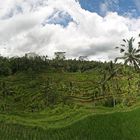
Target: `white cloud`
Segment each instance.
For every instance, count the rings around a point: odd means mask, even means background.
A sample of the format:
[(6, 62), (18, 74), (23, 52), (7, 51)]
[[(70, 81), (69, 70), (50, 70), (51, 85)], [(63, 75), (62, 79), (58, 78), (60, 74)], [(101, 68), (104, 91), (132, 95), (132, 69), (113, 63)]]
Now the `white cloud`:
[[(121, 39), (125, 37), (136, 36), (140, 33), (140, 19), (131, 19), (126, 17), (120, 16), (116, 13), (108, 12), (106, 16), (102, 17), (95, 13), (92, 13), (81, 8), (79, 3), (73, 0), (47, 0), (5, 0), (0, 7), (0, 37), (1, 35), (0, 42), (1, 46), (0, 51), (3, 55), (11, 55), (9, 56), (18, 55), (22, 55), (27, 52), (34, 51), (40, 54), (46, 55), (53, 56), (54, 51), (67, 51), (67, 57), (77, 57), (80, 55), (87, 55), (91, 58), (103, 60), (106, 59), (112, 59), (118, 54), (114, 48), (120, 43)], [(54, 11), (63, 11), (68, 13), (73, 19), (65, 29), (62, 25), (55, 24), (46, 24), (46, 26), (42, 26), (42, 22), (54, 13)], [(21, 11), (17, 12), (18, 11), (14, 12), (17, 5), (21, 7)], [(7, 16), (9, 11), (13, 13), (10, 17)], [(6, 47), (8, 49), (3, 49)]]

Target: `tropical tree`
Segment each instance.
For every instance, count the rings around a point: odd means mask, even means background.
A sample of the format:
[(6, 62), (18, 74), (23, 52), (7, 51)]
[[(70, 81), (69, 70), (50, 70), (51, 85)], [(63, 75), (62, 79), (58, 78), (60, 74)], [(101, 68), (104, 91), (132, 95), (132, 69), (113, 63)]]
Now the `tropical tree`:
[(120, 49), (120, 53), (124, 54), (123, 55), (123, 56), (119, 57), (118, 56), (115, 60), (116, 63), (118, 59), (120, 59), (124, 60), (124, 64), (127, 65), (127, 64), (132, 66), (136, 69), (134, 70), (140, 70), (140, 46), (139, 44), (138, 48), (135, 48), (133, 44), (135, 40), (136, 39), (132, 37), (129, 39), (123, 39), (123, 43), (124, 41), (123, 45), (122, 43), (120, 47), (115, 47), (118, 49)]
[[(116, 63), (118, 59), (120, 59), (124, 60), (124, 65), (126, 65), (124, 66), (129, 65), (137, 71), (140, 72), (140, 43), (137, 44), (139, 44), (137, 48), (133, 46), (135, 45), (134, 44), (135, 38), (131, 37), (130, 39), (123, 39), (123, 43), (124, 41), (123, 45), (122, 43), (120, 47), (115, 47), (120, 49), (120, 53), (124, 54), (123, 55), (123, 56), (119, 57), (118, 56), (115, 60)], [(132, 89), (131, 84), (132, 86), (131, 81), (132, 77), (133, 78), (132, 74), (129, 73), (128, 80), (128, 91), (127, 98), (125, 95), (125, 99), (124, 99), (125, 101), (128, 97), (129, 99), (130, 97), (132, 101), (132, 97), (131, 97), (133, 92), (133, 91), (131, 92)], [(129, 104), (129, 100), (128, 103), (126, 104)]]
[[(102, 94), (106, 93), (107, 87), (108, 82), (111, 81), (111, 83), (113, 90), (111, 91), (112, 93), (111, 92), (112, 96), (112, 101), (110, 102), (114, 103), (112, 104), (114, 108), (116, 104), (116, 93), (117, 95), (116, 91), (117, 92), (115, 88), (116, 88), (116, 84), (117, 82), (115, 78), (119, 69), (115, 67), (112, 61), (109, 63), (108, 69), (107, 67), (107, 72), (103, 74), (105, 75), (103, 77), (100, 84), (101, 86), (101, 92)], [(108, 85), (108, 89), (110, 92), (110, 88)], [(110, 100), (110, 96), (109, 99)]]

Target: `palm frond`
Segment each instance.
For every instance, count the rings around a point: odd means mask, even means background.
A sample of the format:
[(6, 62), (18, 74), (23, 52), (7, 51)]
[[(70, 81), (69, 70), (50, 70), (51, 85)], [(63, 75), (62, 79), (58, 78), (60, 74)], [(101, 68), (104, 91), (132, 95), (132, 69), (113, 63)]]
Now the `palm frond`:
[(130, 54), (133, 50), (133, 46), (134, 38), (132, 36), (128, 41), (127, 39), (128, 45), (128, 50)]
[(136, 53), (139, 53), (140, 51), (140, 49), (138, 49), (137, 48)]
[(120, 53), (123, 53), (125, 50), (121, 48), (120, 51)]
[(135, 56), (136, 58), (140, 58), (140, 54), (136, 54)]
[(140, 70), (139, 63), (138, 65), (137, 61), (133, 60), (135, 61), (133, 61), (134, 67), (136, 70)]
[[(123, 56), (121, 57), (117, 57), (115, 60), (115, 64), (118, 60), (119, 59), (123, 59), (124, 61), (124, 65), (125, 65), (129, 64), (135, 68), (136, 71), (139, 67), (140, 70), (140, 42), (138, 42), (139, 48), (135, 48), (134, 49), (133, 44), (135, 40), (136, 39), (132, 37), (129, 39), (125, 39), (127, 40), (123, 39), (123, 40), (125, 43), (126, 44), (121, 44), (120, 51), (120, 53), (123, 53)], [(127, 50), (123, 48), (122, 47), (127, 47)], [(140, 38), (140, 35), (139, 36)]]
[(126, 44), (126, 40), (124, 39), (123, 40)]
[(129, 59), (127, 59), (124, 61), (124, 65), (127, 65), (129, 63)]
[(123, 44), (121, 44), (122, 47), (127, 47)]

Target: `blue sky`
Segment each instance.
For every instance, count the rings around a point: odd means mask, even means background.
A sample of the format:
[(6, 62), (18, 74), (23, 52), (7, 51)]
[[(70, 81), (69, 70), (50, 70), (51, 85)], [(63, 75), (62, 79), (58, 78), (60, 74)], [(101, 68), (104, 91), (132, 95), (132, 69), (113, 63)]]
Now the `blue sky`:
[(54, 25), (59, 24), (63, 26), (63, 27), (67, 27), (69, 23), (73, 21), (72, 17), (66, 12), (61, 11), (57, 11), (55, 12), (44, 21), (43, 21), (42, 25), (45, 26), (47, 24), (56, 24)]
[(91, 12), (95, 12), (102, 16), (105, 16), (105, 12), (102, 12), (101, 6), (102, 4), (106, 5), (107, 10), (109, 11), (116, 12), (120, 15), (131, 15), (132, 17), (136, 17), (140, 16), (139, 5), (139, 0), (79, 0), (79, 2), (82, 8), (83, 8), (90, 11)]
[[(106, 16), (107, 12), (117, 12), (119, 16), (120, 15), (126, 17), (134, 18), (138, 18), (140, 15), (139, 4), (140, 4), (139, 0), (79, 0), (81, 7), (82, 8), (91, 12), (94, 12), (103, 17)], [(59, 24), (63, 26), (63, 27), (67, 27), (69, 23), (69, 22), (73, 21), (72, 17), (67, 13), (59, 12), (55, 12), (57, 13), (53, 13), (49, 18), (50, 19), (46, 21), (42, 24), (46, 25), (46, 23), (52, 24)]]

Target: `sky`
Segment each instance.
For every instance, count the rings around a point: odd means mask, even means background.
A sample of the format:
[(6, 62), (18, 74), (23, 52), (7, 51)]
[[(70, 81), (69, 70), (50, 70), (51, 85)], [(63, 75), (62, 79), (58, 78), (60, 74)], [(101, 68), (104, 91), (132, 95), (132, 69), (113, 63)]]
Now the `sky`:
[[(92, 60), (96, 60), (103, 61), (112, 60), (121, 54), (114, 48), (120, 44), (123, 38), (128, 38), (128, 39), (132, 36), (136, 38), (136, 42), (139, 38), (138, 39), (138, 35), (140, 32), (140, 0), (4, 0), (0, 0), (0, 55), (11, 57), (16, 56), (23, 56), (25, 53), (34, 52), (40, 55), (47, 55), (51, 58), (55, 57), (54, 56), (54, 52), (59, 51), (66, 52), (66, 58), (77, 58), (80, 56), (88, 56)], [(134, 44), (136, 47), (137, 43)]]

